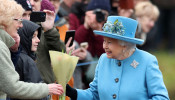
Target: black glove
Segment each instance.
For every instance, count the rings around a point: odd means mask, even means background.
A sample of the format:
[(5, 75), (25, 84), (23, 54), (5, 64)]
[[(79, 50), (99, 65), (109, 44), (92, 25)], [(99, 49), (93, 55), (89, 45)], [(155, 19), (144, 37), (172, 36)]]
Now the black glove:
[(68, 96), (72, 99), (70, 100), (77, 100), (77, 90), (73, 88), (67, 84), (66, 87), (66, 96)]

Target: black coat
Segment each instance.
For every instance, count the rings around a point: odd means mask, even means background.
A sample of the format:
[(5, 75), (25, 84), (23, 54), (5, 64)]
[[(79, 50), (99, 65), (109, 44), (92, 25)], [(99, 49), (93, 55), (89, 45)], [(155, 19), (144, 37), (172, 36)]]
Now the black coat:
[(21, 50), (20, 45), (17, 52), (14, 52), (10, 51), (11, 55), (11, 59), (15, 67), (17, 63), (17, 61), (18, 61)]

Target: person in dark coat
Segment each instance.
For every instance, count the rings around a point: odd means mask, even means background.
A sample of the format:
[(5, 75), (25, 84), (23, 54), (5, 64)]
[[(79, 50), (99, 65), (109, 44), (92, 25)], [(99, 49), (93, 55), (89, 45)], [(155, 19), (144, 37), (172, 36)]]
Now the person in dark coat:
[[(19, 60), (18, 58), (17, 64), (15, 68), (18, 73), (20, 77), (20, 81), (36, 83), (42, 83), (43, 81), (41, 77), (40, 73), (37, 68), (35, 61), (36, 57), (35, 53), (34, 53), (37, 49), (38, 44), (40, 41), (38, 37), (40, 37), (40, 32), (37, 30), (41, 27), (40, 26), (30, 21), (26, 20), (24, 20), (23, 23), (23, 27), (18, 30), (18, 33), (21, 39), (20, 42), (21, 51), (19, 55)], [(40, 99), (43, 100), (47, 100), (47, 96), (46, 98)], [(20, 100), (18, 99), (10, 99), (13, 100)]]
[[(19, 29), (18, 33), (19, 33), (21, 39), (20, 43), (22, 50), (19, 57), (16, 68), (16, 70), (19, 74), (20, 76), (20, 80), (23, 81), (27, 82), (38, 83), (42, 82), (42, 80), (39, 72), (36, 66), (36, 63), (34, 62), (36, 58), (35, 53), (34, 53), (37, 49), (38, 44), (40, 41), (37, 36), (38, 32), (38, 30), (40, 27), (40, 26), (32, 22), (25, 20), (23, 22), (23, 27)], [(34, 39), (36, 39), (36, 43), (35, 44), (33, 43)], [(35, 48), (36, 49), (32, 49), (34, 44)]]
[[(18, 33), (21, 39), (20, 40), (20, 44), (21, 52), (19, 53), (19, 57), (17, 61), (16, 67), (15, 68), (18, 73), (20, 77), (20, 81), (35, 83), (42, 83), (43, 81), (41, 77), (40, 73), (37, 67), (35, 62), (36, 56), (34, 52), (37, 50), (38, 43), (40, 42), (39, 38), (41, 33), (37, 30), (41, 27), (40, 26), (30, 21), (26, 20), (22, 21), (23, 27), (18, 30)], [(39, 100), (47, 100), (47, 97), (44, 98)], [(18, 99), (12, 99), (11, 97), (11, 100), (20, 100)]]
[[(23, 23), (23, 27), (19, 29), (18, 33), (21, 39), (20, 41), (21, 49), (21, 53), (20, 53), (18, 61), (17, 60), (16, 70), (18, 73), (20, 77), (20, 81), (36, 83), (42, 83), (43, 81), (41, 77), (40, 73), (36, 65), (35, 61), (36, 57), (35, 53), (34, 53), (37, 49), (38, 44), (40, 41), (38, 37), (40, 37), (40, 32), (37, 30), (41, 27), (40, 26), (30, 21), (26, 20), (24, 20)], [(47, 100), (47, 96), (46, 98), (40, 99), (43, 100)], [(16, 99), (11, 99), (14, 100), (18, 100)]]

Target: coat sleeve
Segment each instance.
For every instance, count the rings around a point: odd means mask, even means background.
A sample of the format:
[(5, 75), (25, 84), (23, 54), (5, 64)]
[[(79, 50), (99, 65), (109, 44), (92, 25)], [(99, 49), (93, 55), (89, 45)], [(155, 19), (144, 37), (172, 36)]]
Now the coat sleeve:
[(100, 100), (98, 92), (98, 74), (99, 68), (101, 65), (101, 59), (103, 59), (103, 54), (101, 58), (100, 56), (100, 58), (97, 65), (95, 72), (94, 80), (90, 83), (90, 88), (89, 88), (85, 90), (83, 90), (77, 89), (77, 100)]
[(151, 59), (150, 61), (152, 62), (148, 63), (148, 64), (146, 72), (146, 79), (148, 91), (149, 98), (151, 98), (151, 100), (169, 100), (168, 92), (163, 81), (163, 77), (161, 72), (159, 68), (157, 60), (155, 56), (151, 56), (153, 57), (149, 59)]
[(9, 96), (13, 98), (24, 99), (39, 99), (45, 97), (49, 94), (49, 92), (47, 84), (40, 83), (40, 84), (27, 83), (20, 81), (19, 80), (19, 76), (17, 72), (15, 71), (14, 66), (10, 58), (10, 53), (7, 47), (5, 48), (0, 48), (0, 55), (1, 53), (0, 62), (0, 80), (1, 78), (0, 85), (0, 91), (4, 92), (5, 93)]
[(48, 50), (62, 51), (63, 49), (65, 52), (66, 47), (65, 49), (65, 45), (63, 41), (61, 41), (59, 32), (58, 31), (56, 28), (52, 28), (51, 30), (45, 32), (44, 35), (45, 41), (48, 48)]
[(97, 83), (98, 85), (98, 69), (96, 69), (95, 74), (95, 78), (94, 79), (90, 84), (90, 88), (85, 90), (83, 90), (77, 89), (77, 100), (99, 100), (98, 97), (99, 99), (98, 92), (98, 88), (97, 90), (98, 86)]

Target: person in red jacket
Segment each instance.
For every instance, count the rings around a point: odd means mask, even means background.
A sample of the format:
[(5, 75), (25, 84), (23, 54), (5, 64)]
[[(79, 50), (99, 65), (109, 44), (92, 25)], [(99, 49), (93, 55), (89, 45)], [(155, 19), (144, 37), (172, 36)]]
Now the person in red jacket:
[(109, 15), (110, 9), (110, 4), (109, 0), (102, 0), (104, 1), (98, 0), (91, 0), (91, 1), (88, 5), (85, 14), (85, 20), (84, 24), (79, 27), (76, 31), (75, 35), (75, 39), (80, 45), (83, 42), (88, 42), (88, 49), (87, 49), (91, 54), (94, 57), (99, 57), (104, 51), (102, 46), (103, 42), (103, 37), (98, 35), (95, 35), (93, 32), (93, 30), (102, 30), (101, 28), (106, 20), (107, 16)]
[(80, 27), (79, 26), (84, 24), (84, 20), (87, 4), (88, 6), (89, 1), (87, 0), (83, 0), (80, 2), (76, 2), (72, 5), (71, 9), (71, 13), (69, 15), (69, 30), (76, 30)]

